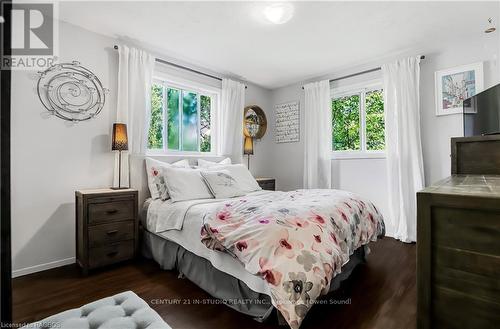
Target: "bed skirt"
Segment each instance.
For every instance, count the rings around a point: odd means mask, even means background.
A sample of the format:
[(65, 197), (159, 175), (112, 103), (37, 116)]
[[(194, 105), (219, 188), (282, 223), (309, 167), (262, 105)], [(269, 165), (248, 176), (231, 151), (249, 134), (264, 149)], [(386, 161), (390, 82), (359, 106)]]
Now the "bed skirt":
[[(177, 270), (181, 276), (185, 277), (215, 298), (219, 299), (226, 305), (237, 311), (253, 317), (257, 321), (262, 322), (269, 318), (271, 314), (279, 314), (279, 312), (274, 312), (274, 308), (268, 295), (256, 292), (250, 289), (245, 283), (230, 275), (217, 269), (207, 260), (188, 251), (176, 243), (150, 232), (145, 230), (143, 235), (142, 252), (145, 257), (154, 259), (160, 266), (163, 270)], [(349, 277), (356, 266), (365, 262), (365, 247), (359, 247), (350, 258), (349, 262), (342, 267), (342, 271), (332, 280), (330, 287), (330, 292), (337, 290), (340, 286), (341, 282), (345, 280)]]

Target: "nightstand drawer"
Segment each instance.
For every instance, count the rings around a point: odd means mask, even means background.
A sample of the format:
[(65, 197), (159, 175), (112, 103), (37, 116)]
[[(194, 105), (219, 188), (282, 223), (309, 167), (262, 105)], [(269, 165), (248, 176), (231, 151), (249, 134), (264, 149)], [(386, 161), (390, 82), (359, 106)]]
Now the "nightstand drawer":
[(75, 191), (76, 215), (76, 260), (86, 276), (89, 270), (131, 259), (137, 255), (138, 241), (138, 191), (133, 189), (122, 189), (118, 190), (108, 189), (89, 189)]
[(274, 191), (275, 190), (275, 186), (274, 182), (270, 183), (264, 183), (260, 184), (261, 188), (264, 190), (270, 190)]
[(128, 240), (111, 245), (93, 248), (89, 249), (89, 267), (93, 268), (111, 264), (121, 261), (133, 258), (134, 256), (134, 240)]
[(260, 187), (264, 190), (269, 190), (274, 191), (275, 189), (275, 179), (269, 178), (258, 178), (257, 181)]
[(94, 247), (106, 245), (121, 241), (127, 240), (134, 239), (134, 221), (130, 220), (132, 221), (117, 222), (106, 224), (96, 225), (89, 228), (88, 236), (89, 242), (89, 246)]
[(89, 217), (88, 218), (88, 224), (97, 224), (106, 222), (131, 219), (135, 219), (135, 211), (134, 200), (123, 200), (121, 201), (117, 201), (102, 203), (89, 203), (88, 208)]

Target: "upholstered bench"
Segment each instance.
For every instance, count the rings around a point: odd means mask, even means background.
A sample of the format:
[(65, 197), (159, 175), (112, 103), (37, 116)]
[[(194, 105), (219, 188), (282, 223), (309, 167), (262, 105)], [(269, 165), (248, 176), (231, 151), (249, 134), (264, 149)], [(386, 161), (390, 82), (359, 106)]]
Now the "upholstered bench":
[(85, 305), (80, 308), (68, 310), (52, 316), (38, 322), (22, 327), (28, 329), (29, 328), (46, 329), (52, 328), (69, 329), (171, 329), (154, 310), (149, 307), (147, 303), (130, 290), (113, 296), (101, 299)]

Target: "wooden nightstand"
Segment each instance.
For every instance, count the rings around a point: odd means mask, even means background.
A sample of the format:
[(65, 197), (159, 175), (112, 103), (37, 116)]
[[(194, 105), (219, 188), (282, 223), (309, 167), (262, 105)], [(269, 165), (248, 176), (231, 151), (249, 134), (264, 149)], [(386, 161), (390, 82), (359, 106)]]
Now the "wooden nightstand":
[(256, 180), (260, 186), (263, 190), (268, 190), (275, 191), (275, 179), (273, 178), (256, 178)]
[(134, 258), (138, 249), (138, 191), (133, 189), (116, 190), (108, 189), (95, 189), (93, 190), (80, 190), (75, 192), (76, 202), (76, 260), (86, 276), (89, 270)]

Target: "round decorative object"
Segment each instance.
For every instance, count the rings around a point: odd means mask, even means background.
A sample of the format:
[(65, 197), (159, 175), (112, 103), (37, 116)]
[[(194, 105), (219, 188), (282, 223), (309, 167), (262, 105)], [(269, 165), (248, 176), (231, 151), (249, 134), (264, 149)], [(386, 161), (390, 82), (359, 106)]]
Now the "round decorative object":
[(81, 65), (76, 60), (71, 63), (67, 63), (55, 64), (43, 72), (39, 72), (40, 76), (37, 85), (37, 92), (41, 102), (50, 113), (62, 119), (75, 122), (84, 121), (92, 118), (98, 115), (104, 106), (108, 89), (104, 88), (98, 78), (89, 70)]
[(244, 108), (244, 135), (255, 139), (259, 139), (263, 137), (267, 129), (267, 121), (266, 116), (263, 110), (259, 106), (255, 105), (251, 105)]

